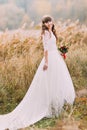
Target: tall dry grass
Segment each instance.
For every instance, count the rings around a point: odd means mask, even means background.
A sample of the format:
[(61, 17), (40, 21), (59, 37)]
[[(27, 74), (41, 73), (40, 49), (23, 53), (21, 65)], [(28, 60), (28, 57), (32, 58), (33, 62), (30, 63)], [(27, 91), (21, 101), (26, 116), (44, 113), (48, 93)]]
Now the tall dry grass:
[[(19, 30), (10, 31), (8, 30), (0, 34), (0, 113), (6, 113), (13, 110), (18, 104), (21, 101), (25, 94), (31, 83), (35, 73), (43, 56), (43, 47), (42, 43), (40, 39), (40, 30), (27, 30), (17, 29)], [(69, 50), (67, 54), (67, 58), (65, 61), (68, 67), (74, 83), (76, 89), (80, 89), (86, 87), (87, 87), (86, 81), (87, 81), (87, 32), (87, 27), (84, 25), (82, 25), (77, 21), (73, 23), (72, 22), (68, 20), (69, 21), (63, 22), (59, 21), (56, 25), (57, 28), (58, 38), (57, 46), (64, 44), (70, 45), (69, 46)]]
[(66, 61), (65, 61), (67, 65), (71, 75), (76, 89), (78, 89), (78, 90), (83, 88), (87, 88), (87, 50), (86, 52), (87, 48), (87, 26), (85, 25), (80, 24), (78, 20), (74, 22), (72, 22), (69, 20), (68, 20), (63, 23), (64, 22), (59, 21), (57, 25), (57, 30), (59, 38), (57, 43), (59, 47), (61, 45), (65, 45), (69, 46), (69, 52), (68, 50)]
[[(36, 38), (33, 38), (28, 36), (23, 39), (22, 34), (21, 38), (19, 37), (18, 33), (11, 35), (11, 34), (7, 32), (1, 34), (0, 43), (1, 41), (0, 48), (0, 108), (4, 108), (2, 109), (0, 109), (1, 111), (1, 113), (10, 111), (21, 101), (27, 90), (32, 80), (38, 66), (42, 57), (43, 49), (41, 45), (40, 47), (40, 44)], [(21, 40), (22, 37), (23, 40)], [(10, 38), (10, 34), (11, 36)], [(19, 33), (20, 34), (20, 31)]]

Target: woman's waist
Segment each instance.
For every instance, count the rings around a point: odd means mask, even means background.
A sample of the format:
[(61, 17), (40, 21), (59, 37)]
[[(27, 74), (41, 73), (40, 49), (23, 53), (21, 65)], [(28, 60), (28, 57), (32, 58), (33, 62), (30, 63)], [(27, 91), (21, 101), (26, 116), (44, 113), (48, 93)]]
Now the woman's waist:
[(57, 48), (51, 48), (47, 50), (49, 51), (48, 52), (58, 51)]
[(53, 50), (48, 50), (48, 55), (53, 54), (59, 54), (60, 56), (60, 53), (58, 49), (51, 49)]

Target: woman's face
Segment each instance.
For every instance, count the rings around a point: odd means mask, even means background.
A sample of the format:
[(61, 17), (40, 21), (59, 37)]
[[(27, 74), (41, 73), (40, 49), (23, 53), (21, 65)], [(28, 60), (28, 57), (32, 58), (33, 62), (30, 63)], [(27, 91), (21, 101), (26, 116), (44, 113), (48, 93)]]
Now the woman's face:
[(45, 23), (45, 26), (49, 29), (51, 30), (53, 25), (53, 22), (51, 21), (49, 21)]

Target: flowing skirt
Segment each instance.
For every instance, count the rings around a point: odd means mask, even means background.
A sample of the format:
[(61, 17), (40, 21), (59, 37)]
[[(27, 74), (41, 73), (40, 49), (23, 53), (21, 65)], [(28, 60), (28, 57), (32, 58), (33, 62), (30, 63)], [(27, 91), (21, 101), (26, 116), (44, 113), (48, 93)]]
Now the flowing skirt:
[(62, 57), (57, 50), (53, 50), (55, 51), (49, 51), (48, 54), (48, 69), (44, 71), (43, 72), (43, 67), (45, 60), (45, 58), (43, 57), (34, 77), (30, 86), (26, 94), (23, 99), (15, 109), (11, 112), (7, 114), (1, 115), (0, 116), (0, 130), (4, 130), (7, 128), (9, 128), (9, 130), (17, 130), (17, 129), (26, 127), (33, 124), (38, 121), (45, 117), (47, 117), (58, 116), (61, 111), (64, 104), (66, 102), (70, 104), (73, 104), (75, 97), (75, 92), (74, 88), (69, 72), (65, 63)]

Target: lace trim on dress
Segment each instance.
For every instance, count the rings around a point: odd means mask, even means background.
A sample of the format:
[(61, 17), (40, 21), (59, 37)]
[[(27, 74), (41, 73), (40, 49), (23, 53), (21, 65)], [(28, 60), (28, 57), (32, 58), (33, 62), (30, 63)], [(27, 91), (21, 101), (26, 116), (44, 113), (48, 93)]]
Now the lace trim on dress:
[(43, 43), (44, 51), (48, 50), (48, 42), (50, 38), (50, 33), (47, 31), (45, 31), (45, 34), (43, 36)]

